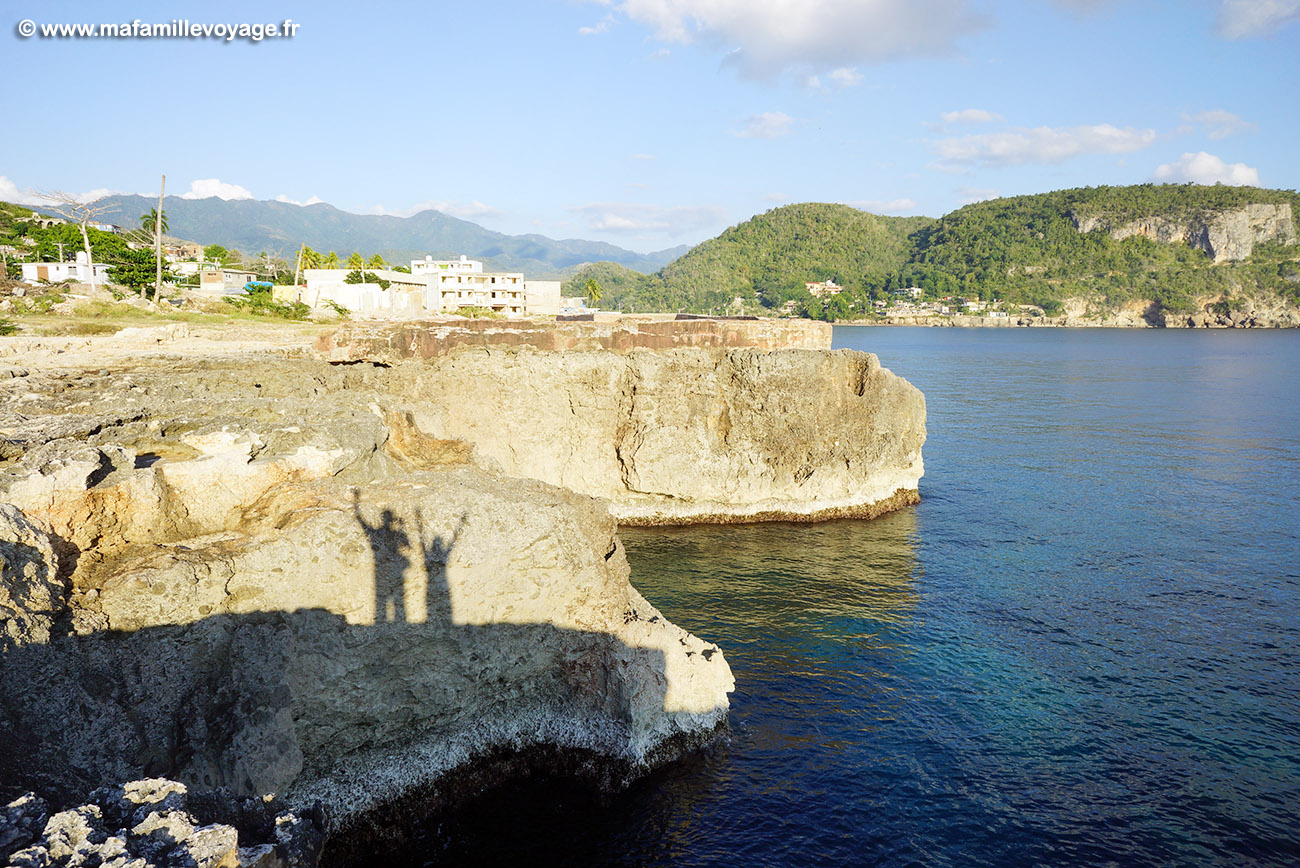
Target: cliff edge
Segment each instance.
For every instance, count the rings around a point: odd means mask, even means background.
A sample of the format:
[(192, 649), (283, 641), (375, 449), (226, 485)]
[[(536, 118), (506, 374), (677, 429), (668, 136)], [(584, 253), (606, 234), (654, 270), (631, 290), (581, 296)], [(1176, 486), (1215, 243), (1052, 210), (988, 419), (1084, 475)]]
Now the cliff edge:
[(530, 761), (618, 785), (711, 736), (725, 718), (733, 678), (720, 649), (672, 625), (632, 588), (615, 521), (599, 501), (567, 490), (470, 466), (458, 448), (438, 449), (392, 433), (390, 418), (372, 399), (382, 370), (265, 357), (254, 360), (139, 363), (115, 371), (25, 371), (0, 382), (9, 410), (0, 421), (0, 589), (0, 797), (32, 790), (59, 805), (78, 804), (93, 788), (153, 776), (249, 796), (275, 792), (299, 804), (321, 800), (345, 838), (400, 807), (436, 798), (448, 780), (491, 781), (503, 763), (517, 772)]

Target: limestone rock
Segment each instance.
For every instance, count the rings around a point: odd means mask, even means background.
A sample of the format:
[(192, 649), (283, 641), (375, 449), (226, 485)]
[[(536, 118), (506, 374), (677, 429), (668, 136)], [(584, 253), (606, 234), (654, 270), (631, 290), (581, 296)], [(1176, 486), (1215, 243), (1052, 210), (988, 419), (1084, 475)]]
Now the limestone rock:
[(1176, 218), (1159, 215), (1117, 224), (1108, 217), (1071, 215), (1079, 232), (1106, 231), (1116, 240), (1138, 235), (1163, 243), (1185, 243), (1203, 250), (1216, 262), (1235, 261), (1249, 258), (1256, 243), (1271, 242), (1294, 245), (1297, 239), (1292, 209), (1290, 203), (1268, 204), (1259, 203), (1205, 214)]
[(411, 472), (399, 482), (342, 487), (330, 480), (284, 484), (257, 504), (267, 523), (188, 542), (108, 569), (96, 598), (80, 603), (103, 612), (115, 633), (16, 648), (3, 660), (6, 691), (0, 698), (0, 773), (54, 792), (138, 775), (141, 761), (195, 785), (225, 786), (242, 795), (277, 792), (326, 803), (345, 816), (373, 808), (454, 769), (485, 749), (547, 744), (591, 751), (633, 768), (646, 767), (669, 740), (704, 737), (724, 721), (733, 680), (721, 651), (668, 623), (633, 590), (614, 521), (598, 502), (542, 483), (502, 477), (467, 467), (439, 472)]
[(14, 645), (48, 641), (51, 622), (64, 607), (65, 591), (57, 576), (57, 564), (52, 541), (48, 534), (31, 522), (23, 512), (12, 504), (0, 503), (0, 653)]
[(30, 846), (43, 831), (49, 818), (48, 803), (31, 793), (27, 793), (12, 801), (0, 811), (0, 862), (6, 862), (12, 853)]
[[(323, 816), (317, 808), (304, 812), (277, 810), (272, 802), (262, 802), (255, 818), (234, 806), (236, 801), (218, 791), (205, 793), (198, 802), (210, 814), (239, 816), (240, 826), (174, 807), (176, 797), (184, 797), (187, 789), (176, 781), (150, 778), (96, 791), (89, 802), (48, 817), (43, 801), (28, 793), (0, 812), (0, 862), (16, 868), (47, 868), (51, 866), (110, 868), (313, 868), (318, 864), (326, 830)], [(121, 828), (120, 816), (155, 806), (128, 829)]]
[[(428, 437), (472, 443), (476, 455), (495, 463), (507, 474), (536, 478), (608, 500), (616, 517), (629, 524), (868, 516), (915, 500), (925, 433), (924, 398), (914, 387), (881, 367), (874, 355), (851, 352), (680, 349), (664, 352), (550, 354), (494, 351), (461, 353), (433, 361), (420, 379), (407, 406), (416, 424)], [(528, 419), (525, 426), (501, 426), (501, 419)]]

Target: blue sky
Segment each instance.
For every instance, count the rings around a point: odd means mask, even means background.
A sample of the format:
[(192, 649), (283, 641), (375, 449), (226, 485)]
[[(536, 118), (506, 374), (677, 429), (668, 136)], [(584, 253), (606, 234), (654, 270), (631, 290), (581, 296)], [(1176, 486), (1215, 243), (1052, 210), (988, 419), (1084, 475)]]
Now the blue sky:
[[(0, 59), (8, 128), (0, 155), (0, 200), (29, 200), (40, 190), (154, 192), (164, 171), (172, 194), (320, 201), (354, 212), (408, 214), (429, 206), (503, 232), (605, 240), (640, 252), (697, 242), (772, 206), (804, 201), (842, 202), (879, 213), (939, 215), (974, 200), (1077, 186), (1168, 180), (1300, 188), (1300, 0), (539, 0), (420, 3), (86, 3), (2, 0), (7, 16)], [(25, 18), (38, 24), (189, 21), (195, 24), (297, 23), (292, 39), (24, 39), (17, 24)]]

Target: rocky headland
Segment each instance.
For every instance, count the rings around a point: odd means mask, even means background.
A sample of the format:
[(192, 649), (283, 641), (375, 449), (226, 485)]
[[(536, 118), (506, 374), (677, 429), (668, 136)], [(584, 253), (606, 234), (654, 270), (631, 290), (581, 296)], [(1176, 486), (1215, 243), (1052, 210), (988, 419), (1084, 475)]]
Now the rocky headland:
[[(732, 676), (721, 649), (672, 625), (631, 586), (617, 524), (874, 514), (915, 500), (925, 422), (923, 397), (865, 353), (743, 347), (743, 335), (670, 349), (596, 348), (559, 352), (516, 346), (464, 346), (402, 358), (373, 351), (203, 339), (180, 330), (125, 339), (35, 340), (6, 355), (0, 375), (0, 799), (43, 799), (50, 819), (80, 810), (93, 845), (122, 838), (122, 865), (185, 863), (178, 838), (166, 859), (142, 856), (150, 812), (101, 821), (122, 799), (94, 790), (152, 778), (177, 780), (191, 790), (183, 840), (222, 822), (243, 835), (212, 864), (255, 864), (299, 863), (273, 836), (244, 830), (196, 794), (216, 792), (222, 805), (275, 793), (286, 805), (320, 805), (313, 828), (328, 829), (327, 858), (339, 863), (376, 845), (403, 822), (507, 776), (545, 768), (614, 788), (712, 738), (726, 719)], [(51, 854), (56, 829), (44, 828), (22, 844)], [(243, 825), (274, 830), (278, 819)]]

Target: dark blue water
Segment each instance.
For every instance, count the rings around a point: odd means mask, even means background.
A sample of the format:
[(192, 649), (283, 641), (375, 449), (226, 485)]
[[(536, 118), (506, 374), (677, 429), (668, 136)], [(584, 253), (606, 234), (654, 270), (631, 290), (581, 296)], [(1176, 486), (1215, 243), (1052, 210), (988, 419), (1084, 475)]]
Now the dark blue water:
[(554, 782), (514, 786), (486, 798), (430, 831), (424, 842), (432, 864), (1018, 866), (1041, 865), (1297, 865), (1300, 857), (1300, 333), (840, 328), (835, 345), (871, 351), (927, 394), (929, 435), (921, 505), (872, 522), (625, 531), (634, 582), (671, 620), (723, 646), (736, 677), (730, 741), (651, 777), (607, 804)]

